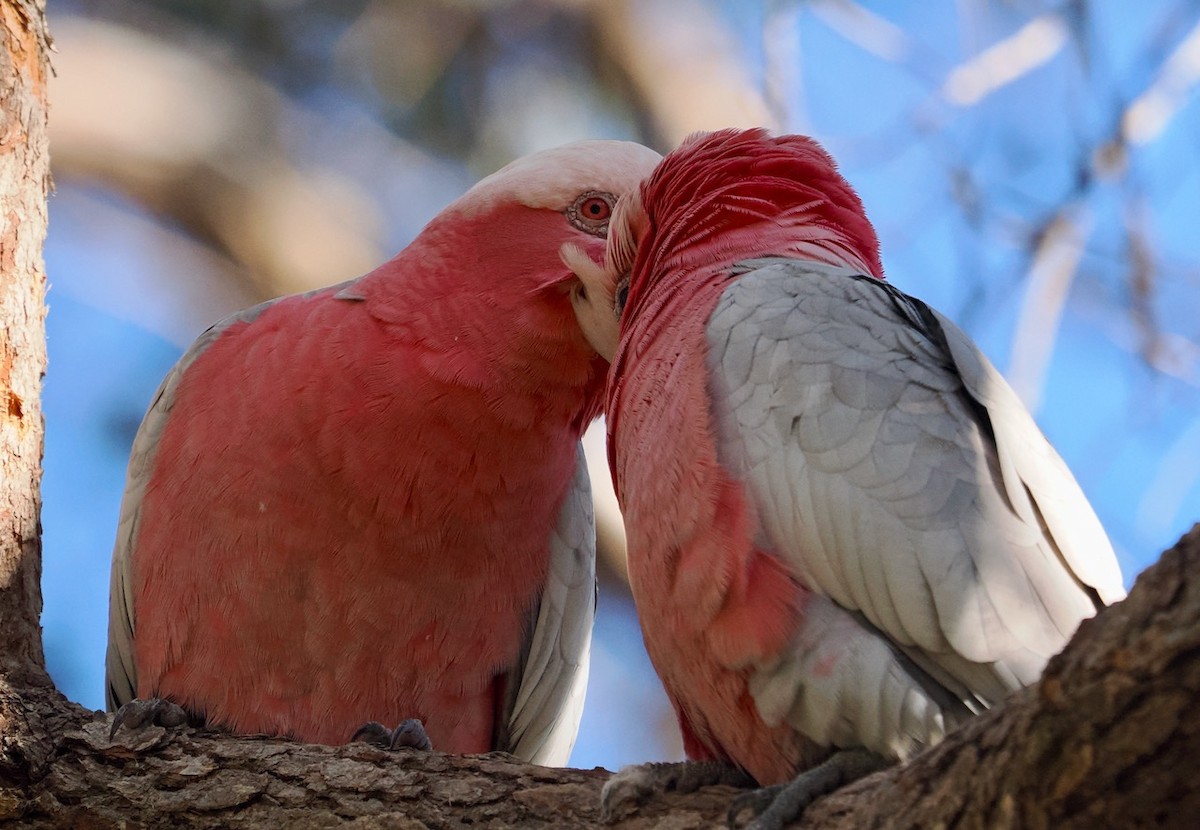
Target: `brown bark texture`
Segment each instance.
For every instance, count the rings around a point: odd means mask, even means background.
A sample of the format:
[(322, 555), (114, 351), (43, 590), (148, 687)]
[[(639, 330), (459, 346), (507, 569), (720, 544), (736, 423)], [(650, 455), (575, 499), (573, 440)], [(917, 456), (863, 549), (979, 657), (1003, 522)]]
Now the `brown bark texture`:
[(44, 323), (45, 274), (41, 257), (47, 222), (46, 204), (49, 182), (46, 124), (47, 45), (43, 5), (25, 0), (0, 0), (0, 588), (9, 599), (0, 604), (0, 655), (6, 663), (41, 666), (40, 613), (40, 487), (43, 429), (40, 393), (46, 362)]
[[(1064, 653), (1052, 661), (1041, 683), (1013, 696), (1005, 706), (981, 716), (908, 764), (876, 774), (815, 804), (797, 827), (826, 830), (856, 828), (1084, 828), (1193, 827), (1200, 812), (1200, 788), (1195, 777), (1200, 711), (1193, 703), (1200, 694), (1200, 529), (1199, 525), (1140, 577), (1129, 599), (1084, 624)], [(383, 751), (365, 746), (329, 747), (154, 727), (109, 739), (106, 717), (69, 704), (50, 688), (11, 689), (2, 705), (39, 729), (43, 751), (19, 765), (0, 765), (0, 826), (45, 827), (385, 827), (408, 828), (500, 827), (601, 828), (597, 800), (607, 772), (532, 767), (500, 754), (473, 756)], [(733, 790), (717, 786), (692, 794), (668, 793), (609, 827), (629, 829), (721, 827)]]
[(48, 41), (42, 0), (0, 0), (0, 782), (0, 816), (5, 813), (7, 785), (29, 783), (29, 775), (44, 768), (56, 744), (16, 690), (29, 688), (36, 695), (54, 691), (44, 670), (40, 626), (40, 484), (44, 426), (39, 396), (46, 363), (44, 324), (45, 277), (42, 256), (47, 220), (46, 203), (49, 186), (46, 91)]

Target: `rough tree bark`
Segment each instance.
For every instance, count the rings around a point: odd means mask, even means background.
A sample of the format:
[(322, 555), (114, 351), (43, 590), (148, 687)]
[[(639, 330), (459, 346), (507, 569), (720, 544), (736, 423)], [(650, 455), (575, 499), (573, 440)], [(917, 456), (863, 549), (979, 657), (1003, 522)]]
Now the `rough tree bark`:
[[(987, 713), (904, 767), (885, 770), (816, 804), (797, 827), (824, 830), (859, 828), (1082, 828), (1193, 827), (1200, 812), (1200, 790), (1194, 772), (1200, 726), (1200, 708), (1192, 705), (1200, 691), (1200, 529), (1199, 525), (1140, 578), (1129, 599), (1084, 624), (1064, 653), (1053, 660), (1040, 684), (1012, 697), (1004, 708)], [(388, 753), (365, 746), (327, 747), (155, 727), (109, 740), (107, 718), (67, 703), (50, 688), (38, 688), (10, 701), (4, 732), (10, 731), (14, 718), (41, 725), (39, 752), (6, 758), (0, 769), (0, 818), (27, 827), (319, 828), (340, 825), (410, 828), (495, 827), (599, 828), (598, 795), (607, 774), (602, 770), (556, 770), (523, 765), (502, 754), (457, 757), (434, 753)], [(611, 826), (625, 829), (719, 827), (733, 790), (715, 786), (690, 795), (667, 794)]]
[[(387, 753), (364, 746), (325, 747), (155, 727), (109, 740), (106, 718), (64, 700), (44, 674), (40, 633), (38, 492), (42, 439), (39, 387), (44, 365), (42, 245), (48, 184), (45, 93), (48, 45), (42, 0), (0, 0), (0, 377), (0, 826), (45, 827), (398, 827), (598, 827), (597, 798), (607, 772), (532, 768), (500, 754), (456, 757), (433, 753)], [(807, 828), (920, 827), (1192, 827), (1200, 810), (1194, 771), (1200, 708), (1191, 705), (1200, 691), (1200, 526), (1141, 577), (1129, 599), (1085, 624), (1039, 685), (1014, 696), (1005, 707), (982, 716), (903, 768), (884, 771), (816, 804), (800, 826)], [(664, 795), (615, 825), (622, 828), (697, 828), (720, 824), (732, 791), (711, 787), (693, 795)]]
[(35, 636), (41, 607), (39, 581), (40, 575), (39, 500), (43, 428), (40, 400), (41, 379), (45, 370), (44, 305), (45, 278), (41, 258), (46, 229), (46, 202), (49, 180), (46, 140), (46, 49), (43, 10), (37, 2), (0, 2), (0, 35), (5, 47), (0, 54), (0, 477), (0, 583), (16, 600), (0, 606), (0, 647), (7, 659), (41, 665), (40, 639)]
[(44, 305), (45, 278), (41, 259), (46, 227), (46, 201), (49, 184), (46, 130), (47, 41), (42, 0), (0, 0), (0, 781), (19, 780), (42, 768), (54, 744), (44, 739), (44, 726), (22, 701), (23, 694), (46, 695), (54, 690), (44, 670), (40, 631), (40, 486), (43, 428), (40, 400), (41, 380), (45, 370)]

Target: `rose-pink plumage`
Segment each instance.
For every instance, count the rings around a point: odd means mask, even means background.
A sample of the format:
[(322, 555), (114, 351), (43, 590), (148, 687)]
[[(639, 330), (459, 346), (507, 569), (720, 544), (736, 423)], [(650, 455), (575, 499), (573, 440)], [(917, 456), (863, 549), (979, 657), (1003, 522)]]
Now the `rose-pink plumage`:
[(599, 255), (612, 202), (652, 168), (658, 154), (626, 142), (585, 142), (524, 158), (484, 180), (439, 215), (394, 259), (355, 281), (257, 306), (216, 325), (200, 338), (163, 383), (135, 440), (114, 556), (107, 672), (109, 706), (152, 696), (166, 698), (234, 732), (286, 735), (308, 741), (342, 744), (364, 723), (421, 718), (436, 749), (457, 752), (509, 750), (529, 760), (565, 764), (579, 722), (595, 598), (593, 533), (589, 490), (578, 438), (598, 412), (606, 364), (585, 342), (572, 315), (568, 292), (572, 277), (557, 255), (568, 241)]

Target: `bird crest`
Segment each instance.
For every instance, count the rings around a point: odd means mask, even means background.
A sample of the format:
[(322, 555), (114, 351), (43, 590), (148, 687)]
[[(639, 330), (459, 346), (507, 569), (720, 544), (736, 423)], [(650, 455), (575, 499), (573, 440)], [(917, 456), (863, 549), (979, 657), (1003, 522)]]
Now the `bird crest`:
[[(610, 228), (605, 268), (619, 280), (632, 272), (641, 283), (657, 282), (655, 275), (673, 271), (727, 266), (744, 259), (766, 256), (794, 256), (856, 269), (882, 279), (883, 273), (877, 236), (855, 191), (837, 170), (834, 160), (813, 140), (802, 135), (772, 136), (767, 130), (759, 128), (694, 134), (663, 160), (637, 191), (630, 192), (618, 203)], [(631, 295), (641, 294), (649, 285), (631, 285)]]

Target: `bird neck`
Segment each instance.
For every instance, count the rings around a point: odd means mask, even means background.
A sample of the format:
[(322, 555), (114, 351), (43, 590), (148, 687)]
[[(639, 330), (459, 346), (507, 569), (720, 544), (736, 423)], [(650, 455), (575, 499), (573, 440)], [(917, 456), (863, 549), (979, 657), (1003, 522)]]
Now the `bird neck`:
[(514, 206), (513, 210), (527, 212), (519, 217), (458, 215), (452, 211), (439, 216), (398, 256), (361, 280), (361, 290), (373, 316), (405, 343), (417, 347), (423, 370), (440, 382), (478, 389), (495, 411), (510, 407), (555, 422), (568, 421), (581, 431), (599, 414), (607, 363), (586, 343), (571, 307), (564, 276), (559, 285), (557, 270), (566, 271), (550, 241), (561, 235), (561, 215)]
[(811, 217), (793, 216), (767, 222), (761, 222), (728, 228), (715, 237), (677, 235), (665, 242), (663, 254), (655, 259), (654, 270), (664, 273), (674, 271), (695, 272), (702, 280), (708, 275), (725, 271), (738, 262), (763, 257), (784, 257), (816, 261), (824, 264), (851, 268), (862, 273), (882, 277), (882, 269), (864, 252), (853, 235), (837, 225)]

